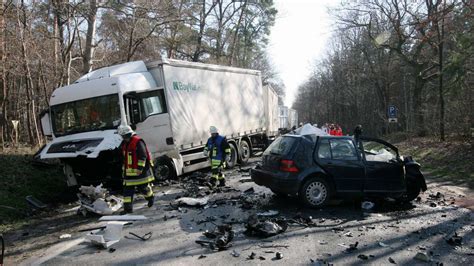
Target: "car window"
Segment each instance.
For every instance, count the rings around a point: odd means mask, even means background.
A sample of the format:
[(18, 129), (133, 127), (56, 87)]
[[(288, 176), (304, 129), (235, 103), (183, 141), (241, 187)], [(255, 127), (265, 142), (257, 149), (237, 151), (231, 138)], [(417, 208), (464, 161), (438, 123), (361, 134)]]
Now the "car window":
[(323, 159), (331, 159), (331, 153), (330, 149), (329, 140), (328, 139), (324, 139), (320, 141), (318, 148), (318, 152), (317, 154), (318, 158)]
[(297, 144), (298, 138), (292, 137), (287, 137), (283, 136), (278, 138), (274, 141), (272, 143), (265, 151), (263, 155), (273, 154), (274, 155), (284, 155), (288, 154), (291, 150), (291, 148)]
[(371, 162), (389, 162), (397, 159), (397, 155), (396, 151), (395, 151), (389, 147), (381, 143), (374, 141), (362, 140), (362, 145), (366, 161)]
[(358, 160), (356, 153), (356, 151), (352, 141), (348, 139), (331, 139), (330, 142), (330, 146), (332, 155), (332, 159), (339, 160)]

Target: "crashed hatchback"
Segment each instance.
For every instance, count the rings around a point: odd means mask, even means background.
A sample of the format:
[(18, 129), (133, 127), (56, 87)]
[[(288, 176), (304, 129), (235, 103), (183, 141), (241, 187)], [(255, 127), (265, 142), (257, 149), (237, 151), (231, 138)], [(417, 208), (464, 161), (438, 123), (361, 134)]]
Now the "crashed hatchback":
[(413, 201), (421, 191), (426, 191), (427, 187), (424, 177), (420, 170), (420, 164), (416, 162), (409, 156), (405, 157), (400, 156), (397, 148), (384, 140), (374, 138), (362, 137), (336, 136), (309, 134), (287, 134), (275, 140), (265, 151), (262, 157), (262, 162), (251, 171), (252, 180), (257, 184), (268, 187), (277, 195), (296, 195), (306, 204), (311, 207), (324, 206), (332, 197), (372, 197), (391, 198), (401, 202)]

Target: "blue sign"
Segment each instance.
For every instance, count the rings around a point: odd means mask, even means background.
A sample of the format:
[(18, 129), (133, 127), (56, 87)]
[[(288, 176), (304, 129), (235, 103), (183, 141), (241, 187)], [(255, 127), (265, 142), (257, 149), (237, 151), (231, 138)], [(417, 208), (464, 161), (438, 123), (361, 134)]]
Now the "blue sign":
[(397, 110), (396, 106), (392, 105), (391, 104), (388, 108), (388, 117), (391, 118), (397, 118)]

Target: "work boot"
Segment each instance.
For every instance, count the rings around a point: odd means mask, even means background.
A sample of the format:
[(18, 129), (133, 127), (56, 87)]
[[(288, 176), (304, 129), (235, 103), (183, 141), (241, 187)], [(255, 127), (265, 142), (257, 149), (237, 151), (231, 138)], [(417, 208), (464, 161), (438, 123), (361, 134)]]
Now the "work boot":
[(150, 196), (152, 197), (148, 198), (148, 202), (147, 206), (150, 208), (153, 206), (154, 202), (154, 196)]
[(216, 181), (218, 181), (214, 178), (211, 178), (209, 183), (210, 183), (211, 188), (215, 187), (216, 185)]
[(131, 213), (133, 213), (133, 205), (131, 204), (125, 203), (124, 206), (124, 210), (119, 214), (123, 215)]
[(225, 185), (225, 179), (220, 179), (219, 182), (219, 187), (224, 187)]

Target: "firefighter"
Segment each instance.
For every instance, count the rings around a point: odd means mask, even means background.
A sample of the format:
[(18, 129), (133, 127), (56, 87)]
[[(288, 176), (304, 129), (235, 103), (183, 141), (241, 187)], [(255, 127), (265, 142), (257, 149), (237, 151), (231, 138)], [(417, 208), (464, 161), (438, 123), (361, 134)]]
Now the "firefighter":
[(154, 203), (154, 196), (152, 188), (152, 183), (155, 179), (153, 173), (153, 164), (149, 153), (145, 143), (132, 129), (130, 126), (122, 125), (118, 127), (118, 134), (124, 139), (121, 146), (123, 159), (123, 175), (124, 179), (123, 184), (124, 208), (124, 213), (133, 213), (133, 197), (136, 190), (145, 196), (145, 198), (148, 202), (148, 207), (152, 207)]
[(208, 156), (211, 160), (211, 177), (210, 182), (213, 187), (219, 182), (219, 186), (225, 186), (225, 177), (222, 172), (222, 168), (225, 167), (226, 156), (230, 156), (231, 149), (225, 137), (219, 135), (216, 127), (211, 125), (210, 130), (211, 137), (208, 140), (206, 145), (204, 149), (204, 156)]

